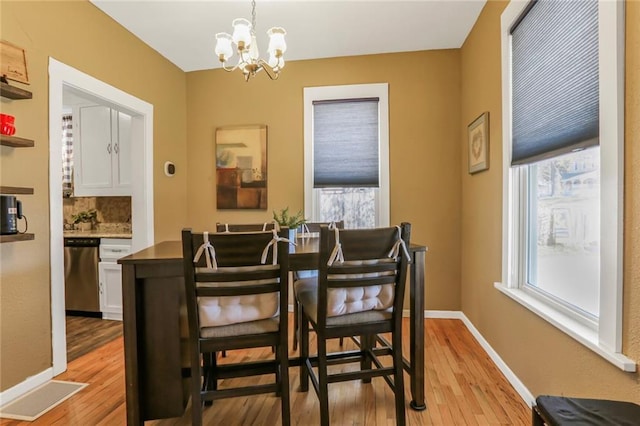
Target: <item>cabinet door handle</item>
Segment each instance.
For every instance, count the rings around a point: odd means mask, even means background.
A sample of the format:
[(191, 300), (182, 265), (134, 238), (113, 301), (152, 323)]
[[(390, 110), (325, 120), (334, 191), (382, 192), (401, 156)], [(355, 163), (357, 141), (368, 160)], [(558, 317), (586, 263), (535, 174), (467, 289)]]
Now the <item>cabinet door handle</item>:
[(119, 148), (117, 142), (114, 146), (114, 151), (117, 155), (119, 152)]
[(99, 284), (99, 293), (102, 294), (103, 294), (103, 284), (101, 281)]
[(108, 144), (107, 147), (107, 151), (110, 155), (111, 153), (111, 144)]

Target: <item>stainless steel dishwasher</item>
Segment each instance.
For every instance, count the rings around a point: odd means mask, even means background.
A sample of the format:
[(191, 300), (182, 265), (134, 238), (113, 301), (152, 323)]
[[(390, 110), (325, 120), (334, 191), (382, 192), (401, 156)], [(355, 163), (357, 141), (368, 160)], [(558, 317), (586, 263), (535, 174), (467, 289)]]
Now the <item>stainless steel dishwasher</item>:
[(74, 238), (64, 238), (65, 288), (65, 310), (82, 313), (91, 316), (100, 316), (99, 285), (98, 267), (100, 238), (72, 237)]

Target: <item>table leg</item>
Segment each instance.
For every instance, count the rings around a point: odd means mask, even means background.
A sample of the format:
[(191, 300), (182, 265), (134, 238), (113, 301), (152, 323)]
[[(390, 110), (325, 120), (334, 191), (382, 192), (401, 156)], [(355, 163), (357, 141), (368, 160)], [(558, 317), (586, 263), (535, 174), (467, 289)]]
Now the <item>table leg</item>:
[(424, 369), (425, 365), (424, 356), (424, 305), (425, 251), (414, 251), (410, 268), (410, 377), (412, 400), (410, 403), (411, 408), (418, 411), (426, 410), (424, 390)]
[(122, 265), (123, 289), (123, 328), (124, 342), (126, 402), (127, 422), (128, 426), (141, 425), (145, 424), (141, 417), (140, 394), (139, 395), (140, 383), (138, 373), (138, 345), (139, 341), (137, 320), (138, 296), (137, 292), (138, 286), (135, 285), (135, 271), (132, 265)]

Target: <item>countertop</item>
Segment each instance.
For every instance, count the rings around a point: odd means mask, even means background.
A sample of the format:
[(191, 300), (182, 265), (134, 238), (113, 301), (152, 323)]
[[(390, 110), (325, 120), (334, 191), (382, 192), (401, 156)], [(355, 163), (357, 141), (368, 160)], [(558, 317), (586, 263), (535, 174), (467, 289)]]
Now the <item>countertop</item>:
[(63, 237), (79, 237), (102, 238), (112, 238), (131, 239), (132, 235), (131, 231), (121, 230), (106, 230), (94, 229), (89, 231), (73, 230), (63, 230)]

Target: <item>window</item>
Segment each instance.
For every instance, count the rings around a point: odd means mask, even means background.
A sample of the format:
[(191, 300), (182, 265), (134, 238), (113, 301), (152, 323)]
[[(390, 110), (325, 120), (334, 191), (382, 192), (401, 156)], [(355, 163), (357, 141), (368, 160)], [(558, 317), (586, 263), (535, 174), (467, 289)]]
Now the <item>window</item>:
[(526, 279), (523, 283), (526, 289), (546, 298), (569, 315), (573, 315), (595, 329), (599, 315), (600, 261), (600, 176), (599, 148), (593, 148), (548, 159), (528, 166), (528, 198), (526, 202), (527, 217), (526, 224)]
[(596, 1), (567, 2), (550, 0), (511, 2), (502, 14), (503, 104), (504, 163), (503, 168), (503, 279), (496, 287), (625, 371), (635, 371), (635, 363), (621, 354), (622, 270), (623, 95), (624, 5), (618, 2)]
[(305, 211), (312, 221), (344, 220), (347, 228), (369, 228), (389, 225), (388, 84), (383, 84), (354, 85), (304, 88), (305, 144)]

